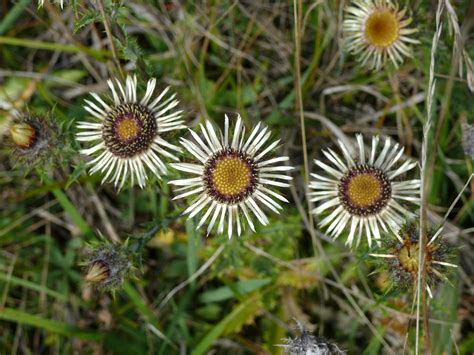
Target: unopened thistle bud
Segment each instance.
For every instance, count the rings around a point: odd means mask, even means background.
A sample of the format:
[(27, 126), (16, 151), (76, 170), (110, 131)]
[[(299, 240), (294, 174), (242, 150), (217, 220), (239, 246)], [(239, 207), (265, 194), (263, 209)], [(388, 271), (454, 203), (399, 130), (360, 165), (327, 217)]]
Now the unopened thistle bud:
[(53, 122), (49, 116), (43, 116), (26, 113), (24, 114), (19, 114), (15, 122), (10, 126), (9, 130), (12, 165), (21, 165), (28, 168), (37, 167), (42, 169), (48, 167), (57, 160), (59, 154), (63, 154), (68, 149), (60, 126)]
[(102, 290), (113, 291), (119, 288), (124, 282), (128, 278), (133, 274), (134, 269), (130, 252), (126, 246), (121, 246), (110, 244), (105, 244), (93, 249), (89, 254), (86, 261), (85, 260), (86, 273), (84, 278), (86, 282)]
[(16, 123), (11, 126), (9, 130), (13, 143), (19, 147), (23, 149), (27, 149), (33, 146), (35, 142), (37, 133), (35, 129), (31, 125), (27, 123)]
[(110, 270), (107, 264), (107, 263), (102, 260), (96, 260), (89, 265), (89, 268), (85, 277), (85, 281), (92, 284), (100, 284), (107, 280), (110, 276)]
[[(379, 258), (389, 259), (387, 262), (380, 263), (381, 268), (386, 268), (390, 276), (391, 282), (394, 287), (404, 289), (415, 287), (418, 277), (419, 267), (421, 263), (419, 258), (420, 254), (420, 248), (419, 237), (420, 233), (419, 224), (412, 222), (408, 222), (402, 226), (397, 234), (392, 234), (393, 238), (387, 238), (387, 241), (379, 248), (378, 253), (369, 255)], [(441, 280), (447, 281), (446, 273), (448, 269), (457, 267), (457, 265), (448, 262), (452, 254), (452, 248), (447, 245), (441, 238), (442, 228), (436, 230), (428, 230), (427, 235), (428, 241), (424, 247), (423, 253), (425, 256), (425, 267), (424, 269), (427, 274), (427, 291), (431, 298), (432, 296), (431, 288)]]
[(316, 337), (308, 332), (305, 328), (301, 323), (297, 321), (297, 325), (300, 331), (301, 335), (293, 339), (289, 338), (283, 339), (287, 344), (282, 345), (285, 349), (285, 353), (292, 355), (342, 355), (347, 353), (341, 350), (336, 344), (329, 341), (321, 337)]

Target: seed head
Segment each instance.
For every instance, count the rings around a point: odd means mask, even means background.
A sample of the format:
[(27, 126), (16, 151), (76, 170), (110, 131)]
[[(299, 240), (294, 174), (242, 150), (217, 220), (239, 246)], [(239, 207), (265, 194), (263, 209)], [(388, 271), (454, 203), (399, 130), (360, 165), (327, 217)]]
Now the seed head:
[(325, 339), (320, 337), (316, 337), (308, 332), (300, 322), (296, 321), (296, 322), (301, 334), (300, 336), (293, 339), (289, 338), (283, 339), (286, 343), (285, 345), (281, 345), (285, 348), (285, 353), (292, 355), (339, 355), (346, 354), (346, 352), (341, 350), (336, 344), (329, 341)]

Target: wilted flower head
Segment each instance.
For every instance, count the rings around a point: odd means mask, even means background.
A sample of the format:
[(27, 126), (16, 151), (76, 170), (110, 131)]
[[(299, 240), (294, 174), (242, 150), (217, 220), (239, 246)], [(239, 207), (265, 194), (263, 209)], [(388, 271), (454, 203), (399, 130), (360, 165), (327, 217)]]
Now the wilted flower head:
[(342, 355), (347, 353), (341, 350), (336, 344), (329, 341), (321, 337), (316, 337), (308, 332), (301, 323), (297, 321), (297, 325), (300, 331), (301, 335), (295, 338), (287, 338), (283, 340), (287, 343), (284, 345), (280, 345), (285, 348), (285, 353), (292, 355)]
[(126, 245), (122, 246), (111, 244), (105, 244), (94, 248), (92, 250), (87, 257), (84, 263), (86, 270), (85, 281), (102, 290), (113, 291), (121, 287), (125, 280), (133, 274), (134, 268), (132, 260), (132, 256)]
[(378, 71), (385, 63), (389, 58), (396, 67), (403, 62), (403, 56), (410, 56), (411, 52), (407, 43), (416, 44), (420, 42), (408, 36), (418, 31), (407, 27), (412, 21), (411, 17), (406, 17), (406, 9), (399, 10), (398, 5), (390, 0), (354, 0), (351, 5), (346, 9), (347, 14), (344, 20), (343, 27), (345, 33), (347, 46), (360, 63)]
[[(415, 286), (417, 281), (420, 262), (419, 257), (420, 248), (419, 239), (420, 230), (418, 224), (414, 222), (408, 222), (402, 226), (397, 234), (393, 234), (391, 239), (386, 239), (377, 252), (369, 255), (379, 258), (389, 259), (380, 264), (390, 273), (393, 286), (400, 288), (410, 288)], [(432, 230), (428, 230), (428, 242), (425, 247), (426, 262), (425, 267), (427, 274), (427, 290), (431, 298), (432, 296), (431, 287), (435, 285), (441, 280), (447, 280), (445, 274), (448, 268), (456, 268), (457, 265), (447, 262), (451, 256), (451, 248), (440, 238), (443, 228), (441, 227), (436, 231)]]
[(35, 166), (41, 168), (51, 165), (65, 147), (61, 142), (64, 137), (61, 127), (51, 119), (50, 115), (39, 115), (26, 113), (24, 114), (19, 114), (17, 118), (9, 128), (9, 133), (11, 144), (12, 162), (16, 165), (23, 165), (27, 167), (31, 167)]

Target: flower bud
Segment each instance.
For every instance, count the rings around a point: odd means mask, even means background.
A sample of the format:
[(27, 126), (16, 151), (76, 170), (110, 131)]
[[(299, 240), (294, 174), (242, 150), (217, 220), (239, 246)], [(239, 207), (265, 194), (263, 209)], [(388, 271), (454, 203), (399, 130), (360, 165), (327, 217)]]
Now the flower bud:
[(11, 161), (13, 166), (20, 166), (28, 168), (34, 167), (40, 169), (48, 168), (57, 163), (64, 160), (59, 158), (65, 156), (65, 154), (71, 150), (61, 126), (54, 120), (51, 117), (27, 113), (22, 114), (18, 113), (16, 120), (9, 129), (10, 137)]
[(133, 272), (133, 267), (130, 252), (126, 246), (122, 246), (110, 244), (104, 244), (93, 249), (89, 254), (86, 261), (85, 260), (86, 273), (84, 277), (85, 281), (100, 289), (113, 291), (119, 288)]
[(9, 130), (12, 140), (17, 146), (23, 149), (27, 149), (31, 147), (35, 142), (37, 137), (37, 133), (34, 127), (27, 123), (16, 123), (11, 126)]
[(102, 260), (98, 260), (93, 262), (89, 265), (89, 267), (88, 271), (85, 277), (85, 281), (94, 284), (100, 284), (102, 283), (110, 277), (110, 270), (107, 264)]

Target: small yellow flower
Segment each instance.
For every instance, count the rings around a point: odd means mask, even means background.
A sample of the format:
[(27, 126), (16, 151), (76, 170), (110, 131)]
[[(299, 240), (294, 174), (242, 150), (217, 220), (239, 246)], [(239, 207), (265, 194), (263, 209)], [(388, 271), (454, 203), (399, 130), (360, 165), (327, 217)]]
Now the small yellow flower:
[(391, 0), (354, 0), (353, 6), (349, 6), (346, 11), (347, 13), (343, 25), (348, 50), (353, 54), (362, 65), (367, 65), (372, 69), (379, 70), (389, 58), (396, 67), (403, 62), (403, 56), (409, 57), (411, 53), (408, 43), (416, 44), (420, 41), (408, 37), (419, 30), (407, 27), (413, 20), (409, 17), (405, 17), (406, 13), (406, 9), (399, 10), (398, 4), (394, 4)]

